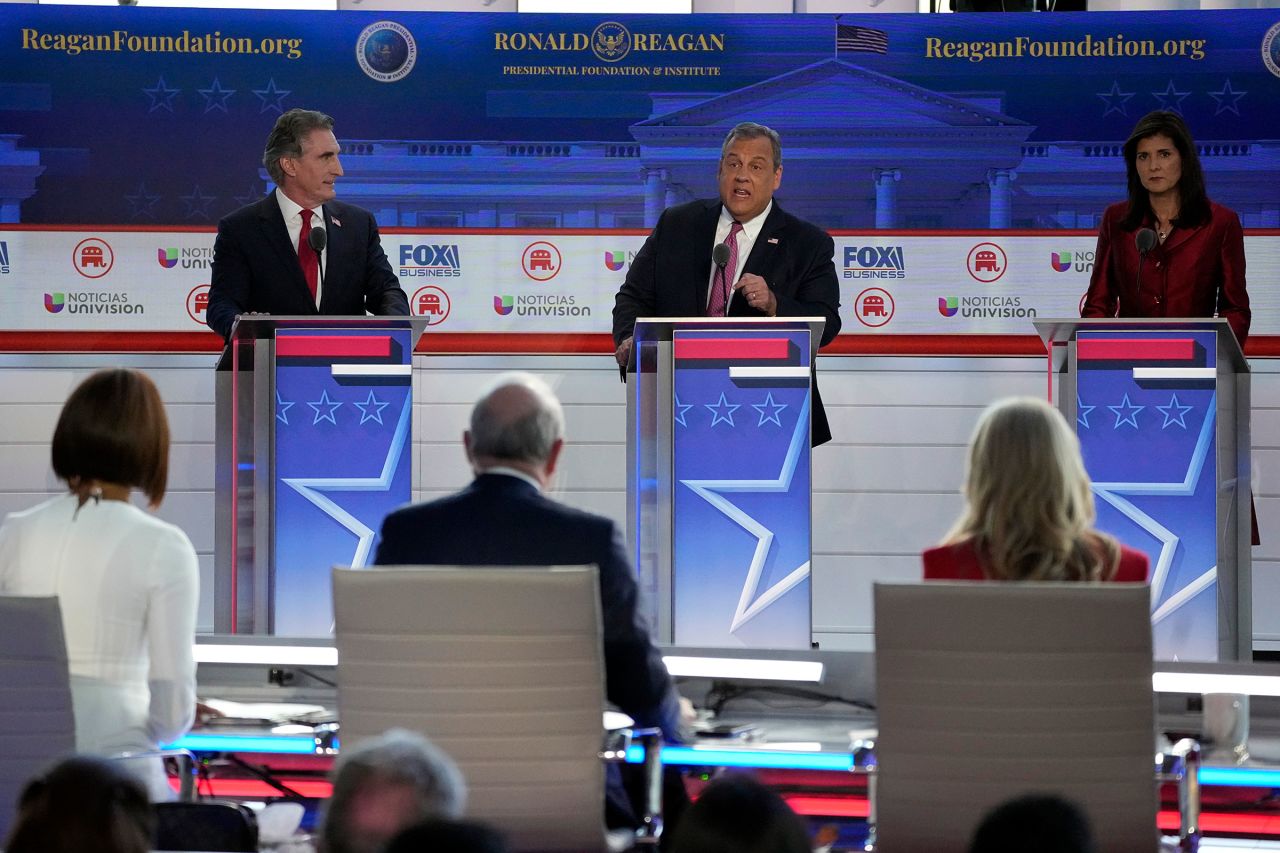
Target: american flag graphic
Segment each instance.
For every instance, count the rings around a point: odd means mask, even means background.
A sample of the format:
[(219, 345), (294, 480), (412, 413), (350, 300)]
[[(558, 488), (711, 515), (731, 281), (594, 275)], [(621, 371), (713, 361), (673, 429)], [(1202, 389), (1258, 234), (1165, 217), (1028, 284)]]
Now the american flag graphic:
[(888, 37), (885, 31), (866, 27), (843, 24), (837, 24), (836, 45), (837, 53), (846, 52), (876, 53), (885, 54), (888, 48)]

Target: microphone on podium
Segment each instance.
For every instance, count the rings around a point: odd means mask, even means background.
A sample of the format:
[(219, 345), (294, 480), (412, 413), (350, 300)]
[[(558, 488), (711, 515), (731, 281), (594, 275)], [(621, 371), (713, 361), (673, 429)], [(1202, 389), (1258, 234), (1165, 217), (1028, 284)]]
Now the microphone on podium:
[(321, 255), (327, 244), (327, 233), (323, 225), (315, 225), (310, 231), (308, 237), (308, 244), (316, 254), (319, 271), (319, 276), (321, 287), (323, 287), (324, 277), (324, 271)]
[[(1141, 271), (1147, 255), (1157, 242), (1157, 235), (1153, 229), (1144, 227), (1138, 230), (1135, 236), (1135, 244), (1140, 256), (1140, 260), (1136, 280), (1136, 290), (1140, 295), (1141, 287)], [(1160, 299), (1157, 295), (1155, 303), (1159, 304)]]

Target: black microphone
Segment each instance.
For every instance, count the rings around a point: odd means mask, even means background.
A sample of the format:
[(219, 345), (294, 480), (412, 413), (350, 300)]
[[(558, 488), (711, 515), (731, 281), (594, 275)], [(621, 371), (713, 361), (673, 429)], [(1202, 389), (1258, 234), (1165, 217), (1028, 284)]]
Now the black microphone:
[(323, 287), (324, 277), (324, 272), (322, 258), (322, 253), (327, 244), (327, 232), (323, 225), (314, 225), (310, 231), (308, 237), (308, 244), (316, 254), (319, 271), (319, 278), (321, 287)]
[(722, 273), (728, 262), (730, 255), (730, 249), (726, 243), (718, 243), (713, 249), (712, 257), (713, 261)]
[[(1140, 260), (1136, 280), (1136, 290), (1140, 295), (1141, 285), (1141, 273), (1146, 256), (1157, 243), (1157, 234), (1153, 229), (1144, 227), (1138, 230), (1135, 236), (1135, 244), (1140, 256)], [(1160, 300), (1157, 296), (1155, 303), (1159, 304)]]

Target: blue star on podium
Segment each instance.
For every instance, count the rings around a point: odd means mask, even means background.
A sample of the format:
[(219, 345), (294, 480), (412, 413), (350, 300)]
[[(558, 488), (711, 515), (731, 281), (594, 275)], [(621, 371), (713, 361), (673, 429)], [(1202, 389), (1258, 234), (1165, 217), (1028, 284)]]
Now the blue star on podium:
[(740, 404), (729, 404), (725, 395), (722, 391), (719, 401), (714, 404), (704, 404), (713, 414), (712, 427), (722, 422), (728, 423), (729, 427), (734, 427), (733, 413), (740, 407)]
[(675, 407), (674, 421), (685, 427), (688, 426), (685, 419), (686, 414), (689, 409), (693, 408), (693, 404), (682, 404), (677, 394), (674, 399), (674, 409)]
[(1088, 415), (1097, 407), (1094, 405), (1084, 405), (1081, 399), (1077, 394), (1077, 422), (1085, 429), (1089, 429)]
[[(337, 408), (341, 406), (341, 402), (331, 401), (327, 395), (327, 390), (322, 390), (322, 395), (319, 401), (306, 403), (314, 410), (315, 416), (313, 420), (313, 425), (318, 424), (325, 419), (336, 426), (336, 420), (334, 414)], [(327, 410), (322, 412), (323, 409)]]
[(765, 403), (759, 404), (752, 404), (752, 407), (761, 415), (757, 426), (762, 426), (767, 423), (771, 422), (781, 427), (782, 425), (779, 416), (782, 411), (788, 408), (788, 404), (776, 403), (773, 398), (771, 392), (768, 392)]
[(758, 594), (765, 563), (775, 538), (775, 532), (725, 497), (723, 493), (785, 493), (789, 491), (803, 450), (809, 440), (808, 417), (800, 417), (797, 421), (787, 452), (777, 477), (770, 479), (744, 480), (729, 479), (717, 480), (681, 480), (683, 484), (755, 538), (756, 543), (730, 627), (730, 632), (735, 632), (810, 575), (810, 560), (806, 559), (762, 593)]
[(360, 424), (364, 424), (367, 421), (372, 420), (379, 424), (383, 424), (382, 415), (382, 411), (391, 403), (378, 401), (373, 390), (370, 388), (368, 400), (361, 402), (357, 401), (352, 404), (361, 410), (361, 414)]
[(1154, 407), (1164, 415), (1164, 420), (1162, 429), (1174, 424), (1186, 429), (1187, 425), (1184, 420), (1185, 416), (1188, 412), (1192, 411), (1194, 407), (1180, 405), (1176, 394), (1173, 394), (1170, 403), (1166, 406), (1156, 406)]
[(289, 425), (287, 414), (290, 408), (294, 406), (295, 402), (291, 401), (287, 402), (283, 400), (277, 389), (276, 394), (278, 409), (276, 415), (277, 419), (285, 425)]
[(1115, 429), (1119, 429), (1123, 425), (1127, 423), (1137, 429), (1138, 425), (1136, 419), (1137, 414), (1144, 410), (1146, 406), (1139, 406), (1131, 403), (1127, 393), (1123, 397), (1122, 403), (1118, 406), (1107, 406), (1116, 416)]

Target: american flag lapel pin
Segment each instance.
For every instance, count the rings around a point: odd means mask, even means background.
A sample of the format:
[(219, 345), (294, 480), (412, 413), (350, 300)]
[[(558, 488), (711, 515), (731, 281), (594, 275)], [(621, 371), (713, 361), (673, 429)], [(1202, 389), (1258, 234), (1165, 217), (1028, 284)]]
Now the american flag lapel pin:
[(334, 227), (342, 227), (341, 221), (335, 216), (331, 216), (330, 220)]
[(773, 238), (768, 238), (767, 243), (776, 245), (779, 243), (779, 239), (775, 237), (771, 237)]

